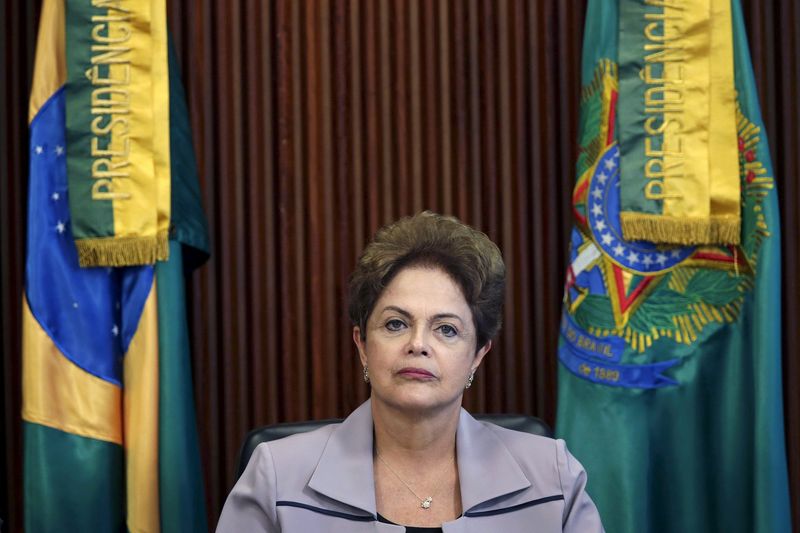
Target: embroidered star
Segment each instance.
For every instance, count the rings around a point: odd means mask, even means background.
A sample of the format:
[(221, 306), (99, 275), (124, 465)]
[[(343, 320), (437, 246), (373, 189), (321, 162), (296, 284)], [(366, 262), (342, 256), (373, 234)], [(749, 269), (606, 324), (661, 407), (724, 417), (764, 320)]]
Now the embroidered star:
[(73, 302), (73, 304), (72, 305), (74, 309), (77, 309), (79, 307), (78, 302)]
[(64, 147), (59, 145), (57, 145), (55, 149), (55, 154), (58, 156), (60, 156), (64, 154)]
[(119, 329), (117, 325), (115, 324), (114, 324), (111, 331), (112, 333), (115, 337), (119, 335)]
[(597, 199), (602, 199), (602, 189), (598, 188), (596, 188), (592, 190), (592, 196)]
[(591, 211), (594, 216), (598, 216), (602, 215), (602, 208), (600, 204), (593, 204), (592, 211)]
[(609, 176), (604, 172), (602, 172), (597, 175), (598, 180), (600, 183), (601, 184), (605, 184)]
[(59, 234), (63, 234), (65, 230), (65, 224), (61, 221), (59, 220), (55, 228), (56, 230)]
[(51, 196), (51, 197), (53, 201), (57, 201), (60, 199), (60, 195), (58, 192), (54, 192)]
[(656, 257), (656, 261), (659, 265), (663, 266), (666, 262), (667, 260), (667, 256), (662, 253), (658, 253)]
[(616, 256), (620, 256), (624, 255), (625, 248), (620, 244), (618, 244), (613, 250), (613, 251)]
[(37, 155), (41, 155), (44, 151), (43, 147), (41, 145), (37, 145), (35, 148), (35, 152)]
[(680, 250), (678, 249), (673, 249), (670, 254), (672, 258), (676, 259), (680, 257)]
[(628, 256), (627, 258), (630, 263), (633, 264), (637, 263), (639, 260), (639, 255), (631, 251)]
[(616, 165), (615, 161), (611, 159), (607, 159), (604, 164), (607, 170), (612, 170), (614, 169)]
[(613, 243), (613, 238), (610, 233), (604, 233), (601, 237), (603, 244), (609, 246)]
[(650, 267), (653, 263), (653, 260), (651, 256), (649, 255), (645, 255), (642, 261), (643, 261), (643, 263), (646, 267)]
[(599, 233), (606, 229), (606, 225), (605, 223), (602, 219), (598, 219), (595, 223), (595, 227)]

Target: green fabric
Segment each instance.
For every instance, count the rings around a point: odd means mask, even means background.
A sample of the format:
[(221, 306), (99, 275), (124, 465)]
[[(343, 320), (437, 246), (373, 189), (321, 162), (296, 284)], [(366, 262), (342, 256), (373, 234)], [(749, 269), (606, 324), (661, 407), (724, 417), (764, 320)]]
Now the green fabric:
[(585, 36), (582, 49), (581, 70), (581, 79), (587, 84), (593, 77), (596, 66), (602, 59), (616, 59), (618, 52), (618, 22), (616, 1), (597, 1), (591, 0), (587, 7), (584, 30)]
[(159, 480), (161, 525), (162, 533), (191, 531), (204, 532), (208, 529), (193, 393), (184, 273), (194, 269), (207, 259), (209, 250), (206, 218), (202, 208), (191, 132), (178, 63), (171, 37), (169, 43), (170, 90), (170, 127), (172, 206), (169, 261), (156, 263), (156, 279), (158, 294), (159, 338)]
[(179, 74), (180, 70), (172, 39), (170, 34), (169, 43), (170, 101), (170, 145), (172, 193), (171, 198), (171, 224), (170, 239), (178, 241), (192, 248), (189, 252), (187, 271), (206, 261), (209, 253), (208, 228), (206, 218), (202, 208), (197, 168), (184, 90)]
[[(778, 201), (773, 189), (765, 209), (766, 225), (774, 230), (765, 243), (760, 260), (764, 266), (764, 274), (758, 278), (756, 289), (757, 300), (754, 304), (754, 315), (749, 338), (749, 355), (753, 355), (754, 377), (753, 403), (756, 408), (752, 426), (755, 433), (753, 480), (755, 488), (754, 532), (789, 532), (791, 528), (790, 507), (785, 452), (783, 420), (781, 358), (781, 301), (784, 294), (781, 288), (780, 238)], [(764, 162), (769, 177), (773, 175), (769, 146), (760, 110), (759, 100), (749, 50), (744, 20), (739, 0), (732, 0), (732, 21), (734, 29), (734, 57), (735, 85), (743, 114), (762, 130), (756, 158)], [(743, 219), (743, 235), (751, 235), (758, 222), (753, 216)]]
[[(663, 209), (663, 200), (647, 200), (644, 195), (644, 186), (647, 181), (644, 170), (645, 165), (644, 126), (646, 117), (644, 109), (645, 92), (646, 86), (640, 77), (645, 61), (644, 47), (647, 42), (644, 36), (645, 20), (644, 13), (663, 12), (664, 9), (650, 6), (638, 1), (622, 0), (619, 4), (619, 47), (618, 51), (619, 71), (619, 101), (624, 104), (618, 107), (618, 120), (621, 161), (621, 200), (624, 211), (660, 215)], [(662, 72), (658, 72), (658, 77), (663, 77)], [(661, 145), (653, 148), (661, 149)]]
[(70, 434), (35, 423), (23, 422), (25, 447), (24, 462), (24, 499), (32, 512), (25, 512), (25, 531), (29, 533), (51, 533), (55, 524), (59, 531), (82, 532), (121, 531), (125, 529), (124, 502), (124, 457), (122, 447), (115, 444)]
[(161, 522), (162, 533), (189, 531), (208, 531), (206, 518), (202, 474), (195, 417), (183, 272), (182, 248), (179, 242), (170, 241), (170, 261), (156, 263), (156, 275), (158, 291), (159, 345), (159, 478)]
[[(114, 222), (112, 201), (92, 201), (92, 170), (91, 143), (92, 139), (91, 124), (94, 117), (91, 112), (92, 82), (86, 76), (87, 65), (92, 65), (91, 35), (92, 27), (91, 16), (105, 15), (108, 10), (93, 7), (90, 2), (70, 0), (65, 2), (66, 13), (66, 62), (68, 79), (65, 86), (66, 112), (67, 171), (72, 234), (77, 239), (114, 236)], [(99, 64), (98, 68), (102, 77), (108, 77), (108, 66)], [(110, 135), (105, 135), (99, 147), (106, 150)], [(106, 127), (109, 119), (103, 119), (101, 126)]]
[[(626, 325), (635, 334), (669, 330), (640, 353), (621, 334), (618, 366), (594, 359), (598, 368), (639, 368), (667, 361), (673, 365), (661, 370), (668, 380), (650, 383), (622, 380), (615, 386), (579, 375), (561, 359), (556, 431), (588, 471), (588, 492), (597, 505), (608, 533), (787, 533), (791, 531), (782, 406), (780, 304), (781, 292), (779, 211), (766, 135), (761, 118), (740, 5), (732, 2), (736, 85), (743, 118), (761, 128), (759, 134), (741, 132), (742, 245), (733, 255), (728, 248), (691, 249), (672, 269), (645, 276), (633, 274), (631, 288), (647, 281), (650, 290), (632, 310)], [(611, 267), (589, 266), (577, 276), (576, 286), (589, 294), (565, 312), (586, 335), (610, 342), (615, 326), (607, 294)], [(615, 2), (589, 0), (584, 47), (583, 84), (592, 81), (593, 65), (604, 58), (616, 61), (616, 49), (607, 33), (614, 30)], [(690, 316), (692, 307), (701, 303), (718, 310), (730, 306), (729, 317), (694, 328), (697, 337), (689, 342), (676, 341), (673, 318)], [(573, 231), (573, 260), (576, 244), (600, 246), (585, 225)], [(710, 252), (728, 260), (701, 262), (703, 252)], [(759, 162), (763, 173), (753, 175), (744, 163)], [(734, 269), (730, 259), (748, 258)], [(567, 342), (562, 335), (559, 356)], [(605, 249), (598, 261), (607, 261)], [(626, 105), (620, 94), (619, 107)]]

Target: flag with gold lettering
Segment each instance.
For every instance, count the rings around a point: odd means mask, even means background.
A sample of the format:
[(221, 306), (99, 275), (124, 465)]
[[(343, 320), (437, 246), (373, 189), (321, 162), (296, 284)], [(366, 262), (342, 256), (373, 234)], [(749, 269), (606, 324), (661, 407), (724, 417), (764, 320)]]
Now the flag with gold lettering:
[(29, 532), (70, 531), (114, 532), (124, 530), (148, 532), (207, 531), (189, 362), (184, 277), (184, 249), (196, 251), (186, 257), (203, 259), (208, 251), (206, 222), (201, 207), (187, 114), (176, 67), (169, 70), (170, 112), (171, 207), (173, 211), (169, 261), (146, 266), (81, 268), (73, 236), (74, 213), (71, 209), (67, 172), (70, 143), (66, 126), (70, 113), (65, 96), (67, 85), (65, 60), (65, 0), (43, 0), (30, 105), (30, 169), (26, 271), (23, 307), (23, 359), (24, 497), (25, 530)]
[[(577, 169), (573, 198), (574, 219), (560, 333), (557, 431), (588, 471), (588, 491), (596, 503), (607, 531), (617, 533), (787, 533), (791, 531), (782, 408), (780, 305), (781, 293), (779, 212), (770, 154), (760, 112), (739, 0), (727, 1), (730, 16), (699, 23), (697, 8), (713, 19), (724, 6), (715, 0), (695, 2), (651, 0), (589, 0), (585, 26)], [(652, 192), (676, 192), (668, 182), (684, 172), (698, 178), (694, 165), (714, 167), (693, 198), (699, 204), (728, 209), (740, 219), (738, 244), (698, 243), (691, 224), (671, 226), (673, 245), (627, 234), (624, 221), (633, 197), (649, 187)], [(708, 55), (720, 31), (731, 33), (730, 59), (710, 55), (699, 60), (708, 77), (729, 68), (734, 90), (704, 95), (709, 99), (697, 109), (682, 105), (704, 84), (688, 78), (697, 68), (695, 53)], [(701, 129), (688, 128), (691, 113), (703, 114)], [(625, 61), (644, 52), (655, 56), (637, 64)], [(679, 32), (691, 32), (691, 44), (677, 45)], [(622, 118), (627, 113), (638, 114), (635, 121)], [(625, 77), (638, 77), (632, 88)], [(699, 234), (712, 232), (706, 223)], [(734, 178), (737, 192), (727, 183)], [(730, 115), (714, 115), (725, 108)], [(709, 60), (729, 63), (709, 65)]]
[(170, 222), (170, 175), (169, 142), (169, 102), (167, 53), (166, 0), (66, 0), (66, 112), (67, 170), (73, 233), (81, 266), (117, 266), (150, 264), (168, 257), (168, 230)]
[(694, 0), (690, 2), (654, 0), (618, 2), (619, 35), (618, 71), (620, 104), (617, 115), (621, 171), (620, 186), (620, 215), (622, 231), (626, 239), (671, 244), (740, 244), (740, 190), (737, 171), (733, 47), (731, 19), (731, 0)]

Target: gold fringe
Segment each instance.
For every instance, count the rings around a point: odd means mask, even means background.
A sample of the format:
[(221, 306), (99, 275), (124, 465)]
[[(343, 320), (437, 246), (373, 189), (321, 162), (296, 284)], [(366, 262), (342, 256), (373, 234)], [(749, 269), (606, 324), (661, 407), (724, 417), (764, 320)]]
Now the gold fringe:
[(715, 245), (736, 245), (740, 243), (741, 221), (739, 217), (725, 216), (713, 216), (706, 218), (682, 218), (630, 212), (621, 212), (620, 218), (624, 238), (629, 241), (643, 240), (659, 244), (688, 245), (708, 244)]
[(166, 261), (169, 255), (168, 230), (158, 231), (157, 236), (116, 238), (112, 237), (76, 240), (76, 245), (78, 253), (80, 267), (114, 267), (153, 264), (157, 261)]

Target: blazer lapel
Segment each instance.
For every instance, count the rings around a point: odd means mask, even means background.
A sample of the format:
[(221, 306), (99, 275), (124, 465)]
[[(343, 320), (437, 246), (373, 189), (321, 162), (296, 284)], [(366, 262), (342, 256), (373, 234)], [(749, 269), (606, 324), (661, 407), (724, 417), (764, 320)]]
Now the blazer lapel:
[[(363, 510), (376, 517), (376, 509), (373, 466), (373, 424), (370, 403), (368, 399), (337, 427), (332, 432), (308, 485), (316, 492), (355, 508)], [(505, 445), (493, 432), (462, 409), (456, 437), (457, 456), (463, 513), (478, 505), (493, 499), (528, 488), (531, 484)]]
[(373, 426), (370, 401), (367, 400), (333, 430), (308, 485), (313, 490), (328, 497), (364, 511), (376, 517), (376, 508), (373, 469)]
[(456, 444), (463, 513), (486, 501), (528, 488), (531, 484), (505, 445), (494, 432), (462, 409), (456, 437)]

